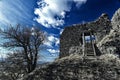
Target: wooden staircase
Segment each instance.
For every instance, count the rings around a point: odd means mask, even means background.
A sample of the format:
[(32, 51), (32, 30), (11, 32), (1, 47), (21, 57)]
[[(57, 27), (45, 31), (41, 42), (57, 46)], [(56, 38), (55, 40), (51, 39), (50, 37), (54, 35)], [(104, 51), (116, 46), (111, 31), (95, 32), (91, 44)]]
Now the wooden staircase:
[[(95, 41), (96, 43), (95, 38), (94, 40), (92, 36), (95, 36), (92, 32), (88, 31), (87, 32), (83, 32), (82, 34), (83, 46), (83, 54), (86, 58), (88, 55), (88, 57), (92, 56), (90, 57), (95, 57), (96, 56), (95, 45)], [(88, 36), (88, 40), (84, 37), (87, 36)]]
[(85, 56), (95, 56), (96, 53), (95, 52), (94, 44), (90, 43), (86, 43), (85, 46)]

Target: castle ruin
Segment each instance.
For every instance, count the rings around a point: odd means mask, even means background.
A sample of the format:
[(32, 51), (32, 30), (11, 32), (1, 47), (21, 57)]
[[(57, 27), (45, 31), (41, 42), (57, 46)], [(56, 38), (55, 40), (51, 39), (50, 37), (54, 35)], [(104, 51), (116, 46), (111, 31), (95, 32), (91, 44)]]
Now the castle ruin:
[(86, 56), (99, 56), (101, 54), (99, 50), (96, 45), (97, 43), (103, 39), (103, 37), (104, 37), (108, 34), (109, 34), (110, 31), (112, 27), (111, 24), (111, 22), (107, 14), (102, 14), (101, 17), (99, 17), (96, 21), (90, 22), (83, 24), (79, 24), (66, 27), (65, 28), (63, 32), (60, 37), (60, 58), (62, 57), (69, 56), (71, 54), (77, 54), (75, 53), (80, 54)]

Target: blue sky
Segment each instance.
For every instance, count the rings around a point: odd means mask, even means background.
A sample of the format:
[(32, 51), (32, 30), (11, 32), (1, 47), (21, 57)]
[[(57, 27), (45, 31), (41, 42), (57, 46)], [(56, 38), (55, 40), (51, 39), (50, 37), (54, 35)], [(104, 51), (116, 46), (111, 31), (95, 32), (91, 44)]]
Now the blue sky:
[(15, 25), (19, 23), (19, 24), (29, 26), (31, 27), (34, 26), (40, 27), (45, 32), (47, 36), (47, 40), (44, 45), (46, 46), (46, 49), (41, 52), (43, 56), (45, 56), (47, 61), (52, 60), (58, 56), (59, 50), (59, 37), (65, 26), (69, 26), (70, 25), (75, 24), (92, 21), (96, 19), (103, 13), (107, 13), (111, 20), (111, 18), (113, 14), (120, 6), (120, 0), (0, 0), (0, 27), (3, 28), (4, 28), (10, 24)]

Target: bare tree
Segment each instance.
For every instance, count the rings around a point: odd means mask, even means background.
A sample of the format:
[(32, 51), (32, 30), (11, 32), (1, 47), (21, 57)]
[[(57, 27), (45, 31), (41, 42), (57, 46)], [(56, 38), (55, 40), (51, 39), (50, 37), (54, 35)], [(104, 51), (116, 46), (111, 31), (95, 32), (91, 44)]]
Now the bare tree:
[(17, 27), (12, 27), (12, 26), (7, 29), (3, 30), (0, 31), (0, 32), (4, 39), (6, 39), (6, 42), (3, 43), (2, 46), (8, 48), (12, 49), (15, 48), (23, 51), (24, 58), (26, 62), (27, 73), (30, 73), (31, 72), (36, 68), (37, 64), (38, 57), (40, 49), (41, 49), (40, 47), (43, 43), (45, 39), (45, 37), (44, 32), (43, 32), (38, 28), (23, 27), (20, 25), (15, 26)]

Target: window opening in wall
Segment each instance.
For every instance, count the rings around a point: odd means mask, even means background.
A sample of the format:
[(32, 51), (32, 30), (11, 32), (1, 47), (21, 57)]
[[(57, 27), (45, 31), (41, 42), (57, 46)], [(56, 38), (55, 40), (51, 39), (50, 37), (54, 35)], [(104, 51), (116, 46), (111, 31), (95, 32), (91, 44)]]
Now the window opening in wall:
[(95, 39), (96, 39), (94, 35), (91, 35), (91, 38), (90, 35), (86, 35), (88, 36), (85, 36), (85, 41), (86, 43), (90, 43), (90, 41), (95, 41)]

